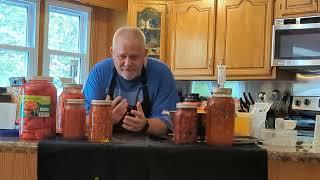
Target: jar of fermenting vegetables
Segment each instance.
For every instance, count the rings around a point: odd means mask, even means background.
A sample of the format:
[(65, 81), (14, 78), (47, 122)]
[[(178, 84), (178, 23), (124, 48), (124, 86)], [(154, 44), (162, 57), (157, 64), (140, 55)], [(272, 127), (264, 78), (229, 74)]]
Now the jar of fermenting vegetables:
[(110, 142), (112, 137), (112, 130), (113, 126), (112, 117), (112, 110), (111, 105), (112, 101), (104, 100), (92, 100), (91, 103), (89, 122), (88, 138), (90, 142)]
[(213, 90), (213, 96), (208, 99), (207, 106), (206, 132), (206, 140), (207, 144), (212, 145), (232, 145), (234, 138), (234, 133), (235, 111), (235, 106), (233, 98), (231, 96), (232, 89), (228, 88), (217, 88)]
[(64, 114), (64, 124), (62, 134), (63, 137), (67, 139), (80, 139), (84, 137), (85, 133), (85, 127), (86, 115), (84, 99), (65, 99)]
[(177, 111), (174, 118), (173, 122), (174, 126), (174, 139), (175, 143), (179, 144), (184, 143), (192, 143), (196, 142), (198, 138), (197, 133), (197, 104), (183, 102), (185, 103), (177, 103), (176, 105)]
[(56, 109), (57, 91), (52, 82), (53, 78), (51, 77), (32, 76), (27, 78), (27, 82), (23, 86), (23, 91), (21, 99), (21, 108), (20, 115), (21, 113), (20, 131), (19, 129), (21, 139), (30, 140), (38, 140), (53, 136), (55, 136), (56, 132)]
[(63, 86), (63, 90), (60, 96), (59, 97), (57, 113), (57, 132), (60, 133), (63, 131), (64, 115), (64, 110), (65, 100), (68, 99), (84, 99), (83, 93), (81, 92), (82, 88), (82, 84), (68, 83), (64, 83)]

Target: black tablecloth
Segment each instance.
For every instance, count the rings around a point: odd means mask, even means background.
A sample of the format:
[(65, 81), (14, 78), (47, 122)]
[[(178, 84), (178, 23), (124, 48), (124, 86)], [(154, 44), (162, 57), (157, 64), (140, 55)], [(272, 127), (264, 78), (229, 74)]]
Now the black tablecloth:
[(250, 145), (236, 145), (232, 147), (214, 147), (203, 144), (185, 145), (176, 145), (168, 140), (155, 140), (149, 137), (139, 136), (119, 136), (113, 138), (112, 143), (104, 144), (99, 144), (77, 141), (53, 140), (48, 140), (40, 141), (38, 148), (38, 179), (41, 180), (140, 180), (224, 180), (267, 180), (267, 152), (254, 144)]

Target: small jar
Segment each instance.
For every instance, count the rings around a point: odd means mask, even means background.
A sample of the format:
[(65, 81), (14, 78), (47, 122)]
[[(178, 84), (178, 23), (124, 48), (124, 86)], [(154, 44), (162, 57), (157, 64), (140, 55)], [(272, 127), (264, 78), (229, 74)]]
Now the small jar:
[(232, 89), (226, 88), (218, 88), (213, 90), (213, 96), (208, 99), (207, 106), (206, 132), (206, 140), (207, 144), (212, 145), (232, 145), (234, 140), (234, 134), (235, 112), (235, 106), (233, 98), (231, 96)]
[(179, 144), (186, 143), (192, 143), (196, 142), (198, 137), (197, 134), (197, 105), (192, 103), (177, 103), (176, 105), (177, 111), (175, 115), (173, 125), (174, 123), (174, 139), (175, 143)]
[(21, 120), (19, 129), (20, 133), (20, 138), (26, 140), (38, 140), (43, 139), (49, 137), (55, 136), (56, 132), (56, 109), (57, 91), (52, 83), (53, 77), (48, 77), (35, 76), (27, 78), (27, 82), (23, 86), (23, 93), (21, 97), (21, 110), (20, 112)]
[(84, 99), (83, 93), (81, 92), (82, 86), (82, 84), (69, 83), (65, 83), (64, 85), (63, 83), (63, 90), (60, 96), (59, 97), (57, 113), (57, 132), (60, 133), (63, 131), (64, 123), (64, 110), (65, 100), (68, 99)]
[(104, 100), (92, 100), (91, 103), (90, 115), (89, 119), (89, 123), (88, 138), (90, 142), (110, 142), (112, 137), (112, 130), (113, 126), (112, 117), (112, 110), (111, 105), (112, 101)]
[(62, 133), (62, 136), (67, 139), (80, 139), (84, 137), (85, 133), (85, 129), (86, 113), (85, 108), (84, 99), (66, 99), (65, 101), (64, 114), (64, 125)]

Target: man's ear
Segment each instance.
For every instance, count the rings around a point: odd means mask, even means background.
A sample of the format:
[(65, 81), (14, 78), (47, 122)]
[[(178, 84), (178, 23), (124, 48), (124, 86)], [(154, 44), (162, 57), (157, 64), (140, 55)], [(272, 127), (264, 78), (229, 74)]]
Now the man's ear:
[(109, 48), (111, 55), (113, 55), (113, 48), (111, 46), (110, 49)]
[(148, 55), (148, 49), (145, 49), (145, 57), (149, 56)]

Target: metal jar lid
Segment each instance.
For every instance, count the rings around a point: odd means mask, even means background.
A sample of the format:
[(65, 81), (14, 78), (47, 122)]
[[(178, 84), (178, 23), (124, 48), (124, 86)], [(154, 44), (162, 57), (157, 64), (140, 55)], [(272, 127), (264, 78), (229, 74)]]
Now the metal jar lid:
[(91, 104), (94, 105), (111, 105), (112, 103), (112, 101), (108, 100), (91, 100)]
[(216, 88), (212, 90), (212, 93), (215, 94), (220, 94), (231, 95), (232, 93), (232, 89), (230, 88)]
[(197, 103), (180, 103), (182, 102), (176, 104), (176, 108), (188, 108), (193, 109), (191, 108), (196, 109), (198, 109), (196, 108), (200, 105)]
[(85, 102), (85, 100), (83, 99), (66, 99), (65, 102), (67, 104), (84, 104)]
[(53, 77), (45, 76), (30, 76), (26, 77), (27, 82), (28, 81), (33, 80), (45, 80), (51, 82), (53, 81)]
[(62, 86), (67, 88), (70, 87), (78, 87), (82, 88), (82, 84), (70, 83), (63, 83)]

